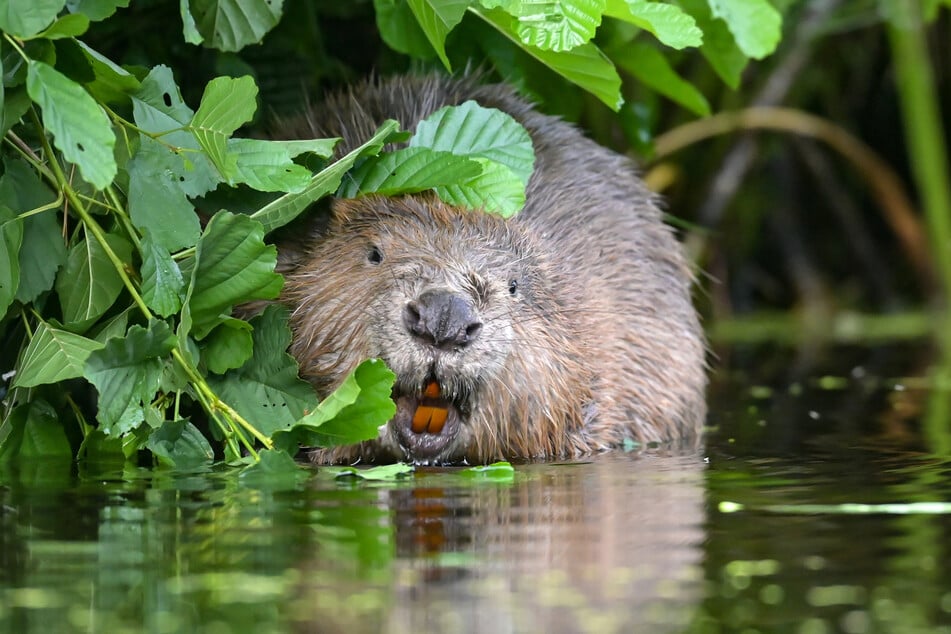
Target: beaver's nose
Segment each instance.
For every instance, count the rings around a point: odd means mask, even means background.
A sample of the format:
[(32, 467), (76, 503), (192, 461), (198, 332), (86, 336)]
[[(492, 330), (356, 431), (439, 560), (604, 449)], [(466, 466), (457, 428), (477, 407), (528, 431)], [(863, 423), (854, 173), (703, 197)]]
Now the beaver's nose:
[(477, 310), (469, 298), (446, 290), (428, 290), (406, 304), (403, 314), (404, 323), (408, 331), (415, 337), (437, 348), (446, 349), (464, 347), (477, 338), (482, 328), (482, 323)]

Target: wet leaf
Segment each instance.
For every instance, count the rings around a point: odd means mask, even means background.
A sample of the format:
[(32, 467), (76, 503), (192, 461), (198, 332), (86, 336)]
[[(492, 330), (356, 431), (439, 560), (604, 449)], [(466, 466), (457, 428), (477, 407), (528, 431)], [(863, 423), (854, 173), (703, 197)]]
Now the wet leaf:
[(0, 0), (0, 30), (19, 37), (30, 37), (40, 32), (52, 23), (64, 6), (66, 0)]
[(259, 299), (272, 299), (277, 296), (283, 283), (282, 277), (274, 272), (276, 261), (276, 248), (272, 245), (266, 245), (263, 240), (264, 232), (261, 224), (248, 216), (221, 211), (212, 218), (197, 245), (196, 262), (192, 272), (186, 303), (191, 326), (190, 333), (200, 340), (229, 315), (234, 305)]
[(418, 123), (414, 134), (409, 143), (409, 147), (425, 147), (467, 157), (481, 157), (508, 167), (526, 186), (533, 171), (535, 158), (532, 140), (525, 128), (509, 115), (497, 109), (483, 107), (473, 101), (468, 101), (458, 106), (441, 108)]
[[(97, 318), (106, 312), (116, 300), (123, 287), (123, 283), (112, 262), (108, 257), (99, 242), (95, 238), (82, 240), (68, 250), (66, 265), (57, 275), (56, 288), (62, 306), (64, 323), (72, 329), (80, 331), (84, 330)], [(125, 239), (106, 233), (106, 241), (122, 262), (131, 261), (132, 246)]]
[(184, 279), (178, 265), (172, 258), (168, 250), (154, 241), (150, 232), (145, 232), (139, 246), (139, 250), (142, 258), (141, 273), (142, 280), (140, 291), (143, 299), (150, 308), (162, 317), (167, 317), (179, 311), (181, 307), (184, 294)]
[(322, 467), (318, 473), (322, 475), (329, 475), (336, 478), (354, 477), (371, 481), (397, 481), (402, 479), (413, 473), (415, 469), (412, 465), (401, 463), (387, 465), (383, 465), (367, 468), (343, 467)]
[(194, 28), (208, 46), (223, 51), (237, 51), (248, 45), (257, 43), (277, 24), (281, 17), (283, 0), (186, 0), (182, 0), (182, 13), (187, 12), (193, 19)]
[(52, 327), (44, 321), (40, 321), (29, 344), (23, 354), (18, 371), (13, 383), (14, 387), (33, 387), (38, 385), (55, 383), (67, 379), (83, 376), (86, 361), (92, 352), (102, 348), (103, 344), (91, 339), (63, 330)]
[[(288, 428), (317, 405), (317, 398), (312, 387), (298, 376), (298, 363), (286, 351), (291, 341), (291, 331), (287, 324), (288, 311), (275, 305), (267, 307), (263, 313), (250, 321), (253, 328), (247, 352), (253, 351), (250, 361), (220, 377), (209, 376), (208, 381), (219, 395), (264, 434), (270, 436), (276, 431)], [(212, 332), (213, 338), (222, 327)], [(246, 351), (240, 350), (234, 354)]]
[(190, 422), (185, 419), (175, 421), (166, 421), (162, 426), (151, 433), (145, 445), (161, 465), (181, 469), (188, 469), (211, 464), (214, 457), (214, 453), (209, 443), (198, 429)]
[(217, 77), (207, 84), (198, 110), (189, 124), (189, 128), (225, 180), (231, 182), (237, 176), (237, 157), (228, 152), (227, 140), (240, 126), (251, 120), (256, 108), (257, 87), (250, 75), (237, 78), (225, 77)]
[(461, 476), (477, 480), (484, 480), (496, 482), (510, 482), (514, 481), (515, 470), (509, 462), (501, 461), (487, 465), (483, 465), (467, 468), (460, 472)]
[(125, 337), (109, 339), (104, 348), (92, 352), (87, 360), (84, 375), (96, 387), (99, 394), (97, 418), (104, 433), (113, 436), (129, 432), (144, 421), (144, 406), (152, 401), (158, 389), (162, 373), (163, 359), (171, 352), (176, 340), (169, 327), (164, 321), (152, 320), (147, 329), (137, 325), (130, 327)]
[(72, 450), (56, 411), (49, 403), (42, 399), (36, 399), (15, 408), (5, 423), (10, 428), (0, 444), (0, 463), (11, 459), (52, 458), (72, 460)]
[(239, 475), (239, 480), (244, 484), (258, 488), (273, 490), (295, 489), (306, 480), (310, 478), (310, 473), (294, 461), (292, 457), (283, 451), (269, 450), (259, 451), (259, 461), (243, 469)]
[(108, 119), (102, 109), (85, 89), (45, 63), (32, 60), (28, 63), (27, 82), (27, 91), (33, 101), (41, 107), (44, 126), (52, 133), (54, 144), (68, 161), (77, 165), (83, 178), (98, 189), (103, 189), (111, 183), (118, 171), (113, 152), (115, 137)]

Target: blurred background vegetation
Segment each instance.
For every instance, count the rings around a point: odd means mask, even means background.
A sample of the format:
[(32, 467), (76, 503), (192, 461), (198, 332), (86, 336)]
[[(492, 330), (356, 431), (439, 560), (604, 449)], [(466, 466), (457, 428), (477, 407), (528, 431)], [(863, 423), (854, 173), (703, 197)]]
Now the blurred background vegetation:
[[(928, 239), (942, 229), (926, 225), (926, 213), (948, 214), (946, 156), (951, 79), (951, 20), (941, 0), (772, 0), (783, 16), (783, 38), (774, 55), (748, 64), (736, 89), (724, 84), (695, 48), (678, 52), (656, 43), (679, 74), (702, 93), (716, 117), (703, 118), (662, 96), (621, 68), (625, 104), (618, 113), (502, 40), (502, 36), (470, 14), (450, 35), (446, 49), (455, 69), (475, 68), (514, 83), (545, 110), (578, 122), (599, 142), (631, 155), (643, 165), (649, 183), (665, 195), (672, 222), (679, 227), (700, 272), (698, 299), (714, 337), (870, 336), (918, 331), (934, 322), (927, 314), (907, 312), (941, 303), (948, 274), (940, 272), (944, 250)], [(198, 103), (205, 83), (216, 75), (252, 74), (262, 89), (256, 127), (263, 131), (274, 118), (296, 112), (304, 99), (319, 100), (322, 91), (370, 75), (442, 68), (431, 49), (416, 47), (414, 57), (394, 51), (380, 38), (373, 1), (286, 0), (282, 22), (258, 44), (233, 53), (185, 44), (168, 0), (137, 0), (111, 20), (94, 24), (84, 40), (117, 62), (152, 66), (163, 62), (176, 70), (187, 103)], [(605, 21), (595, 41), (607, 50), (625, 24)], [(934, 87), (933, 95), (912, 95), (916, 81)], [(900, 313), (901, 319), (869, 318)], [(380, 9), (396, 3), (377, 0)]]

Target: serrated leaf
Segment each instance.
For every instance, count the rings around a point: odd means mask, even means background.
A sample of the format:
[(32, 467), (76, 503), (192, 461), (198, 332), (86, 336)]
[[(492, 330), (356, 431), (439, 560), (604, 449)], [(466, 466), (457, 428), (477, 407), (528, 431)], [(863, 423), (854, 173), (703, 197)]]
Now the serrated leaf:
[(128, 207), (133, 224), (142, 231), (151, 234), (156, 244), (170, 252), (196, 245), (200, 233), (200, 222), (188, 197), (182, 175), (183, 165), (181, 157), (160, 143), (140, 134), (139, 148), (128, 164), (129, 182)]
[[(97, 318), (103, 314), (112, 306), (122, 289), (123, 283), (112, 262), (97, 240), (88, 238), (82, 240), (68, 250), (66, 265), (57, 275), (56, 286), (62, 308), (64, 323), (72, 329), (82, 331)], [(126, 262), (131, 260), (132, 246), (124, 239), (107, 233), (106, 240), (121, 261)]]
[(181, 128), (186, 127), (193, 118), (193, 111), (184, 103), (169, 67), (159, 65), (153, 68), (142, 82), (141, 87), (133, 96), (133, 113), (137, 126), (150, 133), (161, 134), (160, 142), (183, 150), (174, 154), (177, 158), (172, 170), (179, 180), (181, 189), (190, 197), (200, 196), (215, 188), (222, 179), (208, 157), (202, 152), (196, 139), (190, 131)]
[(442, 185), (452, 184), (472, 179), (478, 176), (482, 170), (477, 162), (466, 157), (453, 155), (449, 152), (436, 151), (425, 147), (406, 147), (368, 160), (352, 172), (338, 193), (339, 197), (353, 197), (370, 194), (377, 194), (389, 196), (424, 191)]
[(460, 105), (441, 108), (417, 124), (416, 131), (409, 143), (409, 147), (425, 147), (467, 157), (481, 157), (506, 166), (527, 186), (534, 167), (535, 156), (531, 138), (525, 128), (508, 114), (496, 109), (483, 107), (473, 101), (468, 101)]
[(192, 322), (191, 333), (198, 340), (203, 338), (229, 315), (234, 305), (259, 299), (272, 299), (278, 295), (284, 279), (274, 272), (276, 261), (276, 248), (272, 245), (265, 245), (263, 240), (264, 232), (260, 223), (248, 216), (221, 211), (212, 218), (197, 245), (196, 263), (192, 273), (186, 304)]
[(514, 30), (511, 17), (499, 10), (485, 10), (471, 9), (521, 48), (525, 52), (536, 59), (556, 73), (594, 95), (615, 111), (619, 109), (623, 101), (620, 91), (621, 81), (612, 63), (594, 44), (590, 42), (562, 52), (545, 50), (525, 45)]
[(306, 187), (313, 174), (303, 166), (294, 163), (285, 143), (258, 139), (228, 139), (227, 144), (227, 152), (236, 157), (236, 165), (234, 182), (245, 183), (257, 191), (299, 193)]
[(317, 398), (312, 387), (298, 377), (298, 366), (296, 360), (286, 352), (291, 340), (291, 332), (287, 324), (288, 313), (286, 309), (273, 305), (267, 307), (262, 314), (252, 319), (253, 357), (241, 367), (231, 371), (221, 377), (209, 376), (208, 381), (219, 396), (233, 407), (263, 433), (269, 436), (278, 430), (288, 428), (317, 405)]
[(18, 387), (34, 387), (39, 385), (56, 383), (60, 381), (82, 376), (87, 358), (94, 351), (104, 347), (101, 343), (64, 330), (54, 328), (42, 320), (37, 327), (31, 340), (23, 354), (13, 386)]
[(662, 43), (676, 49), (702, 46), (704, 34), (693, 18), (676, 5), (648, 0), (607, 0), (606, 15), (631, 23), (650, 32)]
[(225, 180), (232, 181), (236, 175), (237, 158), (228, 152), (227, 140), (240, 126), (251, 120), (256, 109), (257, 85), (249, 75), (237, 78), (225, 77), (217, 77), (207, 84), (199, 108), (189, 125), (190, 130)]
[(97, 389), (99, 395), (97, 416), (103, 432), (111, 436), (126, 434), (144, 421), (144, 406), (153, 399), (159, 386), (162, 374), (163, 358), (169, 354), (177, 340), (166, 322), (151, 320), (148, 329), (138, 326), (132, 326), (125, 337), (110, 339), (103, 348), (92, 352), (87, 360), (84, 375)]
[(239, 368), (243, 365), (252, 357), (253, 349), (253, 342), (252, 327), (248, 322), (238, 319), (228, 319), (213, 330), (203, 343), (201, 357), (211, 372), (218, 374), (223, 374), (230, 370)]
[(214, 457), (214, 453), (208, 441), (192, 423), (186, 420), (165, 421), (161, 426), (150, 434), (145, 446), (150, 450), (159, 463), (165, 466), (180, 469), (190, 469), (206, 465), (210, 465)]
[(140, 291), (143, 299), (150, 308), (162, 317), (167, 317), (179, 311), (182, 305), (185, 284), (183, 276), (177, 264), (172, 258), (168, 250), (154, 240), (150, 232), (145, 233), (138, 247), (142, 258), (141, 275), (142, 280)]
[(454, 27), (460, 23), (469, 5), (472, 4), (473, 0), (408, 0), (408, 4), (420, 27), (446, 69), (451, 71), (451, 65), (445, 51), (445, 40)]
[(701, 116), (709, 115), (710, 107), (705, 97), (690, 83), (682, 79), (671, 67), (666, 57), (650, 44), (638, 40), (618, 49), (614, 58), (619, 66), (653, 89)]
[(394, 50), (418, 59), (431, 59), (436, 53), (407, 0), (373, 0), (374, 10), (378, 32), (385, 43)]
[(83, 88), (47, 64), (32, 60), (28, 63), (27, 80), (27, 90), (32, 100), (41, 107), (44, 126), (52, 133), (54, 144), (63, 154), (67, 161), (77, 165), (83, 178), (98, 189), (103, 189), (111, 183), (118, 171), (113, 152), (115, 137), (108, 119), (102, 109)]
[(293, 158), (305, 153), (311, 153), (319, 157), (326, 158), (332, 156), (334, 148), (340, 140), (339, 138), (325, 138), (323, 139), (279, 140), (269, 142), (285, 148), (291, 158)]
[(520, 39), (524, 44), (544, 50), (558, 52), (571, 50), (588, 42), (593, 38), (605, 9), (605, 0), (503, 0), (497, 3), (508, 13), (517, 18), (515, 29)]
[(16, 213), (5, 205), (0, 202), (0, 318), (4, 315), (16, 296), (20, 278), (19, 261), (19, 254), (23, 236), (23, 221), (17, 217)]
[(30, 37), (40, 32), (52, 23), (65, 5), (65, 0), (0, 0), (0, 30), (22, 38)]
[(514, 216), (524, 206), (526, 198), (525, 185), (515, 173), (505, 165), (482, 158), (475, 158), (474, 160), (482, 166), (482, 172), (477, 176), (464, 182), (435, 188), (437, 195), (444, 201), (450, 204), (497, 214), (506, 218)]
[(193, 26), (201, 36), (205, 44), (221, 51), (237, 51), (250, 44), (258, 43), (278, 22), (282, 14), (283, 0), (188, 0), (187, 5), (183, 4), (183, 15), (186, 11), (194, 18)]
[(80, 13), (86, 16), (90, 21), (101, 21), (113, 15), (118, 8), (127, 8), (131, 0), (66, 0), (66, 8), (73, 13)]
[(740, 50), (750, 58), (761, 59), (771, 54), (775, 49), (781, 37), (782, 16), (770, 3), (769, 0), (707, 0), (713, 15), (725, 21)]
[(386, 120), (369, 140), (314, 176), (305, 188), (299, 193), (285, 194), (250, 216), (261, 223), (266, 234), (286, 224), (295, 218), (316, 200), (337, 190), (344, 174), (350, 169), (359, 158), (378, 154), (389, 137), (399, 129), (399, 124), (392, 120)]
[(396, 375), (380, 360), (371, 359), (360, 364), (352, 374), (312, 412), (302, 418), (288, 431), (277, 432), (273, 436), (276, 446), (301, 445), (327, 447), (350, 444), (376, 438), (378, 434), (378, 428), (389, 421), (395, 413), (396, 407), (390, 398)]
[(742, 73), (748, 63), (749, 59), (738, 47), (732, 34), (724, 21), (719, 19), (715, 19), (706, 0), (679, 0), (680, 5), (693, 17), (704, 34), (704, 42), (700, 49), (701, 53), (720, 78), (729, 86), (734, 89), (738, 88)]

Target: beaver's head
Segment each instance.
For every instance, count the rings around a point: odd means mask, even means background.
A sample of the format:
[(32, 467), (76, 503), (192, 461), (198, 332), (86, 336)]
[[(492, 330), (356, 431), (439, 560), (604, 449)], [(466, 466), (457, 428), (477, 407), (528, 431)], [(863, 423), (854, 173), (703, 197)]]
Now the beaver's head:
[(316, 453), (318, 461), (403, 460), (424, 465), (563, 454), (567, 426), (578, 426), (589, 380), (579, 362), (584, 353), (578, 315), (582, 301), (569, 276), (550, 266), (558, 254), (546, 254), (526, 227), (490, 214), (453, 209), (431, 196), (420, 195), (397, 198), (367, 198), (335, 202), (330, 221), (304, 252), (298, 251), (299, 264), (288, 272), (283, 300), (292, 306), (293, 351), (303, 373), (325, 397), (365, 358), (382, 358), (397, 375), (393, 396), (398, 411), (373, 442)]

